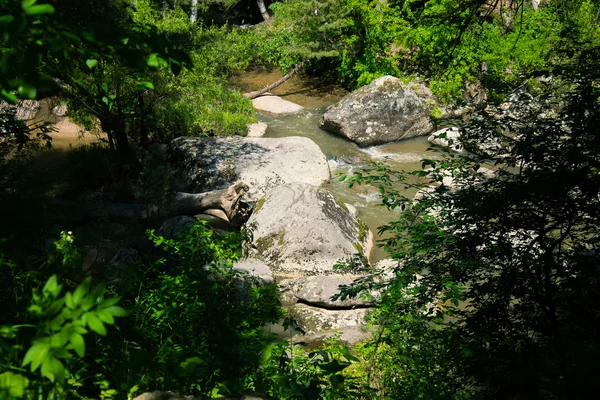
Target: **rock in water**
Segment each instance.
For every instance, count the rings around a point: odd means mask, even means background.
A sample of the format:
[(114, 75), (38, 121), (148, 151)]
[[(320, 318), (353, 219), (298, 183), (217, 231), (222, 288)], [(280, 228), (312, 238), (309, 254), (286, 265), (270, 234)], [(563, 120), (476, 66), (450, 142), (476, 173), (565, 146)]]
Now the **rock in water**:
[(252, 124), (248, 125), (248, 130), (247, 137), (262, 137), (266, 134), (268, 127), (266, 123), (262, 122), (257, 122)]
[(250, 191), (245, 195), (253, 202), (263, 197), (268, 191), (277, 186), (297, 182), (304, 183), (317, 186), (330, 181), (330, 172), (326, 158), (320, 149), (312, 140), (302, 137), (268, 138), (254, 138), (233, 136), (227, 137), (193, 138), (181, 137), (172, 141), (169, 147), (169, 156), (171, 161), (181, 172), (188, 191), (201, 192), (226, 188), (235, 183), (243, 182), (250, 186)]
[(373, 236), (366, 225), (348, 211), (343, 202), (339, 201), (327, 190), (306, 184), (293, 184), (275, 188), (263, 199), (258, 202), (255, 210), (245, 226), (251, 241), (245, 246), (249, 256), (264, 261), (276, 275), (290, 276), (325, 275), (356, 272), (351, 269), (347, 271), (334, 271), (333, 265), (342, 261), (350, 261), (354, 254), (358, 253), (367, 258), (372, 247)]
[(326, 112), (319, 125), (322, 129), (347, 138), (362, 147), (386, 143), (428, 134), (434, 129), (430, 119), (430, 113), (433, 106), (432, 96), (422, 96), (429, 93), (425, 88), (416, 88), (420, 95), (408, 85), (391, 76), (384, 76), (349, 94)]
[(252, 104), (257, 111), (274, 115), (285, 115), (294, 114), (302, 111), (305, 109), (303, 107), (297, 104), (287, 100), (285, 100), (280, 97), (272, 95), (263, 95), (252, 100)]

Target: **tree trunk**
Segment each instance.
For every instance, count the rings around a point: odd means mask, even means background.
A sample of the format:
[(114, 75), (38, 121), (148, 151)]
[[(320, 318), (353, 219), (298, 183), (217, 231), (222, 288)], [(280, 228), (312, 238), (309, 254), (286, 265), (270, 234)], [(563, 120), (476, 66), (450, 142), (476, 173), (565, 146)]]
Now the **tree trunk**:
[[(235, 221), (241, 205), (241, 197), (248, 191), (249, 187), (241, 182), (226, 189), (196, 194), (179, 192), (175, 196), (172, 209), (168, 216), (187, 215), (194, 215), (202, 213), (208, 210), (222, 210), (227, 219), (231, 223)], [(82, 221), (97, 220), (120, 220), (132, 218), (137, 219), (146, 219), (158, 216), (158, 207), (153, 205), (120, 203), (88, 203), (80, 204), (73, 201), (55, 200), (54, 204), (65, 209), (65, 213), (70, 220)], [(218, 216), (219, 213), (210, 213)]]
[(301, 62), (294, 67), (290, 72), (277, 81), (257, 91), (249, 92), (244, 94), (244, 97), (251, 99), (258, 97), (267, 92), (274, 89), (284, 83), (294, 75), (304, 66), (304, 62)]
[(193, 25), (197, 20), (198, 8), (198, 0), (192, 0), (191, 11), (190, 17), (190, 21)]
[(272, 18), (271, 17), (268, 12), (264, 2), (264, 0), (256, 0), (258, 7), (262, 17), (265, 22), (270, 20)]

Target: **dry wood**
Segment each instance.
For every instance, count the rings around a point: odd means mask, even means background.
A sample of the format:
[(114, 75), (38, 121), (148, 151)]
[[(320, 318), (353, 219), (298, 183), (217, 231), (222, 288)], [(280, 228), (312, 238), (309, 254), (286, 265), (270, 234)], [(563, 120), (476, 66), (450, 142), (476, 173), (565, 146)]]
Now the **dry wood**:
[(244, 94), (244, 97), (251, 99), (258, 97), (279, 86), (289, 79), (299, 71), (303, 66), (304, 62), (298, 64), (287, 74), (277, 81), (257, 91), (249, 92)]
[[(196, 194), (190, 193), (178, 192), (175, 196), (170, 216), (200, 214), (208, 210), (221, 210), (229, 222), (234, 220), (240, 208), (240, 199), (250, 188), (242, 182), (225, 189)], [(122, 203), (84, 203), (62, 200), (55, 200), (54, 204), (63, 208), (69, 219), (78, 221), (97, 220), (119, 220), (131, 218), (138, 219), (148, 219), (158, 215), (158, 207), (153, 205)], [(214, 215), (218, 213), (210, 212)]]

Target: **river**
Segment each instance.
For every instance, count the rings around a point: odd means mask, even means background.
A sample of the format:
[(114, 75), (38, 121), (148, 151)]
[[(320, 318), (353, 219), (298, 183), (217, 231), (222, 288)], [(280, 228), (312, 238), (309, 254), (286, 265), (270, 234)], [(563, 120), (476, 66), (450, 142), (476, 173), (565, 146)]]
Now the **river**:
[[(272, 117), (268, 115), (258, 114), (258, 119), (269, 126), (266, 137), (302, 136), (312, 139), (321, 149), (329, 161), (332, 179), (327, 188), (343, 201), (356, 207), (360, 217), (376, 236), (379, 227), (398, 217), (399, 210), (391, 211), (381, 206), (381, 199), (377, 188), (364, 185), (349, 188), (347, 182), (340, 182), (336, 174), (348, 174), (367, 166), (373, 162), (382, 162), (397, 170), (413, 171), (421, 167), (421, 159), (426, 158), (435, 159), (437, 154), (426, 150), (430, 147), (425, 136), (379, 146), (360, 148), (350, 141), (320, 129), (319, 122), (327, 107), (341, 99), (347, 93), (338, 86), (303, 77), (294, 77), (276, 89), (272, 93), (307, 108), (305, 112), (293, 115)], [(275, 81), (282, 75), (277, 71), (269, 72), (255, 71), (246, 75), (233, 79), (232, 83), (243, 91), (252, 91)], [(386, 257), (387, 253), (381, 248), (375, 248), (370, 259), (375, 262)], [(414, 192), (406, 191), (407, 197), (412, 197)]]

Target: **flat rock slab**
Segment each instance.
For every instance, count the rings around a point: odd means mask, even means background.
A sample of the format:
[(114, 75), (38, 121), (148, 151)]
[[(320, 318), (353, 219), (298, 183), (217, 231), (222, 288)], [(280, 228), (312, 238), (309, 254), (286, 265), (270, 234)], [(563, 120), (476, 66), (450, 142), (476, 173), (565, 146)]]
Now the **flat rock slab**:
[(264, 199), (258, 202), (252, 215), (246, 224), (246, 230), (250, 239), (245, 245), (248, 256), (264, 261), (276, 275), (286, 277), (295, 277), (315, 275), (357, 274), (356, 265), (346, 270), (334, 270), (333, 265), (339, 262), (351, 261), (354, 254), (360, 254), (367, 259), (373, 245), (373, 236), (364, 223), (350, 213), (343, 202), (337, 200), (329, 190), (305, 184), (298, 183), (274, 188)]
[(355, 306), (371, 306), (375, 304), (375, 294), (365, 298), (361, 298), (361, 296), (332, 301), (332, 297), (336, 295), (341, 291), (340, 286), (351, 286), (354, 281), (360, 277), (331, 275), (329, 276), (316, 276), (304, 277), (282, 281), (279, 286), (281, 290), (285, 292), (289, 291), (292, 296), (298, 301), (318, 307), (329, 308), (347, 308)]
[(263, 197), (272, 189), (278, 186), (297, 182), (317, 186), (330, 181), (329, 166), (325, 156), (320, 149), (311, 139), (303, 137), (268, 138), (257, 138), (233, 136), (227, 137), (192, 138), (182, 137), (173, 140), (169, 146), (169, 160), (178, 169), (188, 191), (203, 192), (226, 188), (236, 183), (243, 182), (251, 187), (246, 197), (251, 201), (255, 201)]
[(336, 329), (351, 327), (359, 327), (365, 325), (365, 319), (366, 315), (369, 310), (364, 308), (348, 310), (328, 310), (299, 303), (291, 307), (290, 314), (295, 320), (298, 327), (308, 335)]
[(412, 87), (391, 76), (384, 76), (351, 93), (329, 109), (324, 115), (320, 123), (322, 129), (347, 138), (354, 142), (361, 147), (387, 143), (428, 134), (434, 129), (430, 119), (430, 113), (433, 101), (427, 88), (416, 84)]
[(280, 97), (272, 95), (263, 95), (252, 100), (252, 104), (257, 111), (274, 115), (285, 115), (298, 113), (303, 111), (305, 109), (303, 107), (297, 104), (287, 100), (285, 100)]

